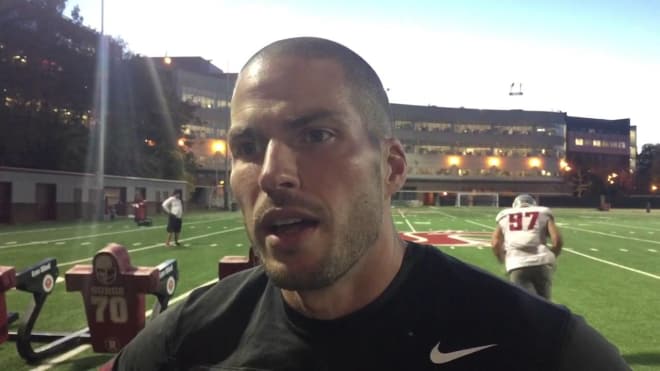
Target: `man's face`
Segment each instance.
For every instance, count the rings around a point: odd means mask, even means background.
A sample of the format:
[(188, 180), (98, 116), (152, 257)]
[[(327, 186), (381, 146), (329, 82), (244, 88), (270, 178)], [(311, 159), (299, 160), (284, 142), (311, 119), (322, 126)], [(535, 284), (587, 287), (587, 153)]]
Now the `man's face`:
[(233, 159), (231, 186), (241, 207), (249, 237), (269, 276), (279, 287), (291, 290), (308, 290), (328, 286), (346, 273), (375, 241), (383, 223), (383, 156), (379, 148), (369, 141), (366, 126), (350, 100), (351, 95), (345, 83), (341, 68), (336, 62), (324, 59), (307, 59), (296, 57), (277, 57), (255, 62), (240, 75), (232, 104), (232, 125), (229, 138)]

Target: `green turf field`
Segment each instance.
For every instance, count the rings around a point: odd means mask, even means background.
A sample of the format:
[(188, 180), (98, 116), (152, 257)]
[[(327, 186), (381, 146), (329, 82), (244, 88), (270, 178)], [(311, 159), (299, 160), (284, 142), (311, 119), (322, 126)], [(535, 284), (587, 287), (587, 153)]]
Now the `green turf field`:
[[(582, 316), (618, 346), (625, 358), (635, 370), (660, 370), (660, 211), (646, 213), (642, 210), (615, 210), (604, 212), (581, 209), (553, 209), (565, 240), (565, 249), (559, 259), (553, 289), (553, 300), (565, 305)], [(245, 255), (248, 244), (239, 213), (192, 213), (185, 217), (181, 247), (163, 248), (165, 219), (156, 217), (152, 227), (137, 227), (130, 220), (118, 220), (96, 224), (65, 224), (61, 223), (0, 227), (0, 265), (14, 266), (18, 271), (46, 257), (57, 257), (61, 276), (75, 264), (90, 264), (90, 258), (108, 242), (121, 243), (129, 249), (133, 265), (154, 266), (170, 257), (178, 260), (180, 279), (173, 301), (181, 300), (192, 288), (217, 278), (217, 260), (224, 255)], [(494, 227), (495, 208), (432, 208), (392, 209), (398, 229), (406, 232), (453, 231), (432, 236), (452, 237), (463, 242), (440, 247), (445, 252), (490, 271), (497, 276), (504, 277), (504, 270), (496, 261), (487, 245), (488, 234)], [(86, 326), (81, 294), (65, 292), (63, 281), (59, 282), (47, 302), (35, 330), (73, 331)], [(50, 366), (44, 363), (40, 369), (77, 370), (94, 368), (109, 359), (109, 355), (93, 353), (85, 346), (50, 361)], [(27, 365), (17, 354), (14, 343), (8, 342), (0, 345), (0, 370), (25, 370), (36, 367)], [(8, 310), (22, 312), (30, 301), (30, 295), (12, 290), (7, 293)], [(146, 307), (151, 308), (153, 301), (151, 296)]]

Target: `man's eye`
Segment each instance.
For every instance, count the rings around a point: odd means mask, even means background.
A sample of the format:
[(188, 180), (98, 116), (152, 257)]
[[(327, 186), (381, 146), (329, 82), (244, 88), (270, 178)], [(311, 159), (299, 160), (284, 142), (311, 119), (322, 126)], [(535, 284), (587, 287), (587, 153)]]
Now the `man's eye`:
[(303, 138), (304, 142), (309, 144), (310, 143), (322, 143), (327, 141), (333, 138), (335, 136), (330, 131), (319, 129), (312, 129), (305, 132)]
[(232, 146), (232, 152), (235, 157), (244, 157), (254, 155), (256, 152), (256, 144), (253, 142), (244, 141), (246, 142), (240, 142)]

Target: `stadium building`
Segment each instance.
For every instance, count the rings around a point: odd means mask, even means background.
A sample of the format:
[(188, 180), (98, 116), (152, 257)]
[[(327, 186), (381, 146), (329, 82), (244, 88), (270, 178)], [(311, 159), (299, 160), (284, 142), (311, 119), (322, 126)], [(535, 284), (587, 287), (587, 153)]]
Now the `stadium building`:
[(170, 73), (177, 95), (181, 100), (196, 107), (194, 113), (195, 117), (194, 121), (184, 125), (184, 138), (180, 141), (180, 145), (186, 145), (194, 154), (197, 162), (200, 166), (197, 172), (196, 187), (192, 202), (197, 204), (218, 207), (229, 207), (231, 197), (228, 183), (230, 166), (226, 143), (226, 133), (229, 127), (230, 107), (230, 100), (237, 77), (237, 73), (226, 73), (214, 65), (210, 61), (200, 57), (155, 57), (150, 59), (160, 74)]
[(568, 116), (566, 120), (567, 126), (567, 149), (566, 154), (567, 162), (578, 171), (588, 172), (612, 184), (618, 183), (625, 189), (630, 190), (632, 186), (632, 175), (636, 169), (637, 153), (636, 127), (630, 125), (630, 119), (610, 120)]
[(398, 199), (421, 199), (424, 204), (453, 204), (462, 202), (458, 195), (467, 195), (463, 202), (477, 202), (477, 195), (485, 203), (495, 203), (499, 194), (511, 195), (523, 192), (542, 194), (569, 194), (570, 190), (566, 183), (562, 172), (566, 153), (566, 114), (561, 112), (526, 111), (520, 110), (488, 110), (392, 104), (392, 111), (395, 122), (395, 135), (403, 142), (408, 158), (409, 171), (407, 184)]
[(0, 166), (0, 223), (29, 223), (42, 221), (94, 219), (95, 201), (100, 197), (104, 206), (103, 217), (124, 216), (135, 213), (131, 204), (138, 199), (144, 200), (146, 209), (148, 215), (162, 213), (161, 202), (178, 190), (186, 194), (186, 181), (104, 175), (103, 183), (105, 187), (100, 195), (95, 187), (97, 179), (96, 174), (34, 169), (13, 168)]
[[(401, 200), (417, 199), (426, 204), (457, 204), (465, 197), (464, 203), (496, 203), (499, 195), (511, 196), (523, 192), (539, 195), (572, 195), (573, 191), (569, 172), (582, 164), (593, 167), (603, 177), (613, 172), (630, 174), (636, 160), (635, 130), (628, 120), (605, 120), (571, 117), (563, 112), (477, 109), (391, 104), (395, 125), (395, 135), (403, 142), (408, 158), (409, 171), (407, 184), (397, 198)], [(186, 142), (201, 166), (197, 175), (197, 189), (192, 201), (204, 205), (226, 207), (231, 201), (228, 177), (231, 170), (225, 137), (229, 124), (231, 95), (237, 77), (237, 73), (226, 73), (202, 57), (160, 57), (151, 59), (161, 73), (171, 73), (180, 99), (196, 106), (196, 120), (185, 126)]]

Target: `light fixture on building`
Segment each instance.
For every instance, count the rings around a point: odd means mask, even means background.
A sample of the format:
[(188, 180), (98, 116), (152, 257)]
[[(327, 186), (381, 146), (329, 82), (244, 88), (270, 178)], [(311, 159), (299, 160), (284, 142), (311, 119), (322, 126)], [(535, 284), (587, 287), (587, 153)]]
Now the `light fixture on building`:
[(460, 166), (461, 161), (461, 157), (459, 156), (449, 156), (448, 158), (448, 162), (449, 166)]
[(500, 167), (501, 163), (501, 162), (500, 158), (496, 157), (489, 157), (487, 160), (488, 167)]
[(539, 158), (535, 157), (533, 157), (528, 160), (528, 164), (530, 168), (539, 168), (542, 166), (542, 162)]
[(223, 155), (225, 154), (226, 150), (226, 141), (221, 139), (219, 140), (214, 140), (212, 143), (212, 153), (219, 153)]

